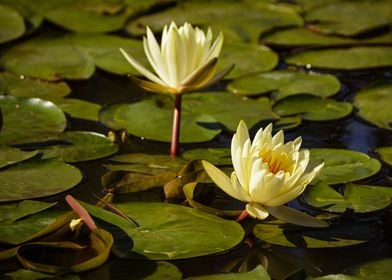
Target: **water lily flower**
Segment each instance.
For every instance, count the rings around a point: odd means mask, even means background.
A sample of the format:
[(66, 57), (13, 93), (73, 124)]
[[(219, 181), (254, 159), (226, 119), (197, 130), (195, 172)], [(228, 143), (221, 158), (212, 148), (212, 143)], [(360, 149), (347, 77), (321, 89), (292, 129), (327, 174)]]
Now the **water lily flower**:
[(309, 159), (309, 150), (300, 150), (302, 140), (300, 136), (293, 141), (284, 143), (284, 134), (282, 130), (272, 136), (272, 123), (263, 129), (259, 129), (254, 138), (253, 142), (251, 142), (246, 124), (241, 120), (232, 139), (231, 146), (231, 153), (234, 169), (230, 178), (222, 171), (207, 161), (203, 161), (203, 165), (207, 173), (216, 184), (226, 193), (236, 199), (246, 202), (246, 212), (252, 217), (263, 220), (270, 214), (282, 220), (296, 224), (307, 226), (320, 227), (329, 226), (324, 222), (296, 210), (283, 205), (303, 193), (306, 187), (319, 172), (323, 166), (323, 162), (311, 170), (307, 170)]
[(232, 66), (227, 68), (220, 73), (215, 75), (218, 58), (223, 42), (223, 36), (222, 31), (217, 37), (215, 41), (212, 40), (212, 30), (209, 28), (206, 34), (198, 28), (186, 22), (178, 28), (176, 24), (172, 22), (169, 27), (164, 26), (162, 34), (161, 45), (159, 45), (153, 33), (148, 26), (146, 29), (146, 37), (143, 38), (144, 50), (147, 58), (155, 74), (139, 63), (136, 59), (121, 49), (120, 50), (129, 63), (141, 74), (147, 78), (147, 80), (134, 77), (129, 77), (143, 88), (150, 91), (159, 93), (180, 94), (201, 88), (212, 84), (223, 77), (231, 70)]

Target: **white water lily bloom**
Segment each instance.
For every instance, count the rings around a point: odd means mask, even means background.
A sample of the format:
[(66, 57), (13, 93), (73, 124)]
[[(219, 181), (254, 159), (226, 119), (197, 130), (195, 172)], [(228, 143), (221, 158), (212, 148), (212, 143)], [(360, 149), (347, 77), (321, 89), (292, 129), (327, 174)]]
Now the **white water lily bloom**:
[(264, 219), (270, 214), (280, 219), (290, 222), (303, 225), (321, 227), (328, 226), (325, 222), (317, 220), (312, 217), (283, 205), (301, 194), (305, 188), (319, 172), (323, 166), (323, 163), (306, 172), (309, 161), (309, 150), (300, 150), (302, 140), (300, 136), (293, 141), (284, 143), (284, 135), (282, 130), (272, 136), (272, 123), (264, 129), (258, 130), (252, 143), (245, 123), (241, 121), (232, 139), (231, 148), (231, 153), (234, 169), (230, 178), (223, 172), (207, 161), (203, 161), (203, 166), (210, 177), (221, 189), (231, 196), (247, 203), (246, 208), (249, 215), (255, 218)]
[(223, 42), (223, 33), (219, 34), (215, 41), (213, 41), (211, 28), (205, 33), (198, 28), (186, 23), (178, 28), (173, 21), (168, 28), (165, 24), (162, 34), (161, 45), (159, 45), (152, 31), (147, 26), (146, 35), (143, 39), (144, 49), (147, 58), (155, 74), (143, 66), (134, 58), (122, 49), (120, 50), (129, 63), (141, 74), (149, 80), (138, 79), (134, 77), (130, 77), (143, 88), (147, 90), (160, 93), (181, 94), (193, 90), (199, 89), (215, 82), (220, 79), (232, 69), (228, 68), (215, 76), (217, 61)]

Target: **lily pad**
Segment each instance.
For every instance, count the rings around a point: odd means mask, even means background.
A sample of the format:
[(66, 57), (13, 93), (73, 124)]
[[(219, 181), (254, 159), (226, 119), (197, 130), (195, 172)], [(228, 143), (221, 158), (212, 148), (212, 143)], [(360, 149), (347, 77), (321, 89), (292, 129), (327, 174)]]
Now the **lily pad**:
[(391, 104), (392, 100), (391, 92), (392, 90), (392, 83), (385, 83), (383, 84), (379, 84), (372, 87), (366, 88), (359, 91), (354, 98), (354, 105), (358, 110), (358, 115), (364, 119), (377, 126), (383, 128), (391, 130), (392, 128), (392, 113), (388, 105)]
[(22, 219), (12, 222), (8, 220), (2, 221), (0, 223), (0, 241), (6, 243), (15, 245), (19, 244), (28, 240), (37, 233), (46, 228), (50, 225), (55, 222), (57, 218), (61, 216), (65, 211), (49, 210), (51, 211), (45, 211), (28, 216)]
[(380, 192), (375, 188), (371, 188), (367, 186), (356, 185), (351, 183), (346, 184), (344, 188), (344, 194), (342, 195), (327, 184), (323, 182), (320, 182), (314, 186), (308, 187), (304, 193), (303, 196), (304, 201), (310, 205), (331, 212), (335, 212), (342, 213), (348, 209), (352, 209), (357, 213), (364, 213), (376, 211), (383, 209), (391, 204), (391, 198), (386, 193)]
[(87, 79), (94, 73), (95, 67), (93, 62), (90, 57), (86, 54), (72, 42), (69, 36), (65, 35), (52, 35), (46, 35), (38, 36), (7, 49), (1, 58), (0, 63), (3, 68), (10, 72), (22, 75), (50, 80), (56, 80), (64, 78), (69, 79)]
[(241, 95), (256, 95), (260, 94), (271, 93), (273, 100), (279, 100), (289, 96), (300, 94), (310, 94), (321, 97), (328, 97), (337, 93), (340, 88), (340, 82), (334, 75), (323, 75), (315, 73), (298, 72), (283, 70), (266, 73), (261, 73), (244, 76), (229, 83), (227, 88), (230, 92)]
[(77, 34), (72, 37), (72, 41), (86, 53), (91, 57), (97, 67), (106, 71), (116, 74), (131, 74), (140, 75), (140, 73), (131, 66), (120, 52), (118, 48), (122, 48), (130, 54), (141, 63), (147, 67), (149, 64), (145, 55), (142, 41), (110, 35), (96, 34), (87, 34), (79, 35)]
[(258, 5), (258, 7), (249, 6), (243, 3), (234, 1), (217, 1), (211, 2), (197, 1), (183, 3), (172, 8), (159, 13), (140, 17), (135, 20), (130, 22), (126, 28), (127, 31), (133, 35), (139, 36), (144, 34), (145, 30), (145, 26), (149, 26), (153, 31), (157, 32), (161, 30), (164, 25), (174, 21), (178, 24), (182, 24), (186, 21), (192, 24), (205, 27), (212, 26), (215, 31), (223, 30), (224, 33), (232, 34), (236, 34), (242, 41), (256, 43), (260, 34), (276, 27), (291, 26), (299, 26), (303, 25), (303, 20), (294, 10), (280, 7), (277, 5), (267, 3)]
[(29, 98), (31, 99), (18, 98), (11, 96), (0, 96), (0, 106), (2, 113), (2, 120), (3, 120), (0, 137), (0, 143), (4, 144), (7, 143), (29, 141), (34, 137), (38, 137), (43, 134), (58, 133), (62, 132), (66, 126), (66, 119), (64, 113), (56, 106), (51, 102), (42, 100), (38, 98)]
[(52, 203), (48, 203), (44, 202), (29, 200), (25, 200), (19, 203), (6, 204), (0, 205), (0, 223), (14, 222), (22, 218), (42, 211), (54, 206), (56, 202)]
[(392, 14), (390, 11), (390, 2), (381, 0), (376, 2), (370, 1), (346, 1), (332, 2), (325, 5), (321, 5), (307, 12), (305, 18), (311, 24), (312, 28), (319, 32), (329, 34), (337, 34), (345, 36), (353, 36), (391, 24)]
[(82, 178), (81, 172), (75, 167), (55, 159), (51, 159), (47, 160), (39, 160), (22, 163), (13, 166), (6, 170), (0, 172), (0, 182), (2, 195), (0, 198), (0, 202), (12, 201), (32, 198), (43, 197), (56, 194), (72, 188), (80, 182)]
[(196, 209), (167, 203), (152, 203), (135, 202), (131, 203), (123, 203), (114, 205), (125, 214), (132, 218), (140, 226), (136, 226), (125, 219), (115, 214), (91, 205), (83, 204), (90, 214), (116, 226), (121, 228), (133, 241), (133, 247), (128, 249), (130, 257), (134, 253), (156, 260), (165, 259), (175, 259), (196, 257), (224, 251), (236, 246), (242, 239), (244, 235), (243, 229), (237, 222), (226, 220), (210, 214), (202, 212)]
[(65, 144), (55, 145), (39, 150), (43, 153), (42, 158), (52, 158), (61, 157), (66, 162), (76, 162), (92, 160), (110, 156), (118, 151), (117, 145), (112, 143), (108, 138), (103, 135), (94, 132), (80, 131), (70, 131), (59, 135), (59, 136), (56, 140), (64, 141)]
[(327, 275), (319, 277), (311, 277), (305, 278), (308, 280), (363, 280), (363, 278), (359, 278), (355, 276), (353, 276), (342, 274), (329, 274), (331, 275)]
[(314, 67), (315, 68), (336, 69), (343, 70), (352, 70), (367, 69), (383, 67), (388, 67), (392, 65), (392, 48), (388, 47), (351, 47), (353, 48), (330, 49), (305, 51), (293, 54), (286, 57), (286, 63), (301, 66), (305, 66), (308, 68)]
[(392, 275), (390, 268), (392, 264), (392, 258), (388, 258), (384, 259), (370, 262), (360, 265), (357, 267), (353, 269), (349, 269), (349, 274), (353, 275), (360, 278), (361, 279), (384, 280), (391, 279)]
[(377, 173), (381, 169), (381, 165), (379, 161), (363, 153), (355, 151), (340, 149), (331, 149), (315, 148), (310, 150), (310, 156), (311, 162), (317, 163), (323, 161), (325, 164), (323, 168), (317, 177), (320, 180), (328, 184), (335, 184), (356, 181), (367, 178)]
[(277, 54), (267, 47), (266, 46), (250, 44), (238, 43), (234, 43), (230, 44), (224, 44), (223, 48), (218, 60), (218, 70), (216, 71), (222, 70), (230, 65), (234, 64), (236, 66), (234, 68), (225, 78), (229, 79), (236, 78), (243, 75), (256, 72), (273, 70), (278, 63), (279, 58)]
[(307, 228), (295, 226), (292, 226), (281, 221), (271, 221), (257, 224), (254, 229), (253, 232), (257, 238), (266, 242), (273, 244), (287, 247), (310, 248), (319, 248), (342, 247), (360, 244), (366, 242), (375, 237), (377, 233), (377, 229), (374, 224), (362, 222), (350, 223), (338, 223), (330, 225), (330, 227), (321, 229)]
[(308, 95), (296, 95), (284, 99), (275, 104), (273, 108), (274, 111), (281, 116), (289, 116), (297, 114), (301, 114), (301, 118), (305, 120), (314, 121), (326, 121), (335, 120), (343, 118), (347, 116), (351, 113), (353, 107), (351, 103), (345, 102), (341, 102), (330, 99), (324, 99), (319, 97)]
[(382, 147), (377, 149), (377, 152), (380, 156), (382, 160), (383, 161), (392, 166), (392, 146), (387, 146), (389, 147)]
[[(170, 142), (171, 140), (172, 121), (174, 106), (174, 102), (166, 97), (153, 96), (152, 98), (147, 98), (138, 103), (126, 104), (116, 104), (103, 109), (100, 113), (100, 121), (112, 129), (126, 129), (131, 134), (151, 140)], [(185, 143), (209, 141), (219, 134), (221, 130), (216, 128), (211, 130), (198, 124), (209, 125), (217, 122), (215, 118), (205, 114), (193, 114), (183, 109), (181, 120), (181, 129), (180, 142)]]
[(18, 162), (26, 160), (33, 157), (38, 154), (38, 150), (30, 151), (23, 151), (17, 148), (14, 148), (0, 145), (0, 168), (17, 163)]
[(232, 151), (228, 148), (198, 148), (196, 149), (188, 150), (183, 153), (182, 152), (182, 157), (188, 160), (199, 160), (203, 159), (208, 161), (215, 165), (232, 165), (231, 152)]
[(4, 93), (12, 95), (18, 97), (35, 97), (42, 98), (48, 100), (63, 97), (69, 94), (71, 90), (68, 85), (64, 82), (52, 83), (45, 81), (34, 79), (29, 78), (22, 75), (17, 75), (10, 73), (6, 72), (2, 72), (0, 75), (0, 93)]
[(91, 102), (83, 100), (70, 98), (63, 98), (61, 99), (53, 99), (52, 102), (54, 103), (65, 112), (69, 114), (71, 117), (76, 118), (94, 121), (98, 121), (98, 115), (100, 108), (101, 110), (101, 105)]
[(0, 5), (0, 44), (6, 42), (10, 41), (19, 37), (23, 35), (25, 31), (24, 19), (18, 12), (11, 7), (4, 5)]
[(268, 274), (264, 267), (260, 265), (257, 266), (257, 267), (252, 270), (247, 272), (233, 273), (218, 274), (212, 275), (199, 276), (187, 278), (185, 279), (190, 280), (220, 280), (228, 279), (249, 280), (257, 280), (255, 279), (264, 280), (270, 280), (271, 278)]
[(271, 46), (284, 47), (298, 47), (321, 46), (337, 46), (369, 44), (373, 44), (392, 43), (392, 35), (389, 33), (382, 35), (364, 39), (358, 39), (342, 37), (341, 36), (325, 35), (315, 32), (306, 28), (290, 28), (292, 29), (279, 30), (262, 38), (262, 42), (267, 45)]

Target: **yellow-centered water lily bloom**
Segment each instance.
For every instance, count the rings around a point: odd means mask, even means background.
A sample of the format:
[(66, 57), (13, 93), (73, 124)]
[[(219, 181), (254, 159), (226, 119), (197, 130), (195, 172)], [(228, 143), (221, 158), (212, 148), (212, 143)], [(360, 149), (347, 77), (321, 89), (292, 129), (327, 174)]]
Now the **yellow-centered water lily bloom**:
[(282, 130), (272, 136), (272, 124), (258, 130), (252, 143), (251, 142), (246, 124), (241, 120), (232, 139), (231, 146), (231, 153), (234, 169), (230, 178), (222, 171), (207, 161), (203, 161), (204, 168), (213, 181), (227, 194), (239, 200), (246, 202), (246, 210), (250, 216), (260, 219), (265, 219), (270, 214), (284, 221), (307, 226), (322, 227), (328, 226), (328, 224), (294, 209), (284, 206), (284, 204), (300, 195), (306, 187), (319, 172), (323, 166), (323, 162), (311, 170), (307, 170), (309, 159), (309, 150), (300, 150), (302, 140), (300, 136), (293, 141), (284, 143), (284, 134)]
[(148, 80), (133, 77), (129, 77), (143, 88), (150, 91), (161, 93), (176, 94), (180, 94), (205, 87), (212, 84), (220, 79), (228, 73), (232, 68), (232, 66), (215, 75), (218, 58), (222, 48), (223, 40), (223, 33), (219, 34), (214, 42), (211, 29), (209, 28), (206, 34), (198, 28), (186, 23), (179, 27), (173, 21), (169, 27), (166, 24), (163, 29), (161, 40), (161, 45), (159, 45), (153, 33), (148, 26), (146, 29), (146, 35), (143, 39), (144, 49), (147, 58), (155, 74), (139, 63), (136, 59), (122, 49), (120, 50), (129, 63), (142, 75)]

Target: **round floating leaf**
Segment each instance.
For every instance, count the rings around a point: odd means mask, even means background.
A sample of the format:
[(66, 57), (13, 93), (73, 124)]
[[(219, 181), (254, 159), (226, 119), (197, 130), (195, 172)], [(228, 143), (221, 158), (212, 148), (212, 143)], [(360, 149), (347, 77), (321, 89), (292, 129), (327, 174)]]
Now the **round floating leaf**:
[(64, 99), (53, 99), (52, 101), (65, 112), (69, 114), (71, 117), (76, 118), (94, 121), (98, 121), (98, 115), (100, 108), (101, 110), (101, 105), (95, 103), (82, 100), (78, 99), (66, 98), (62, 98)]
[(94, 73), (95, 69), (93, 61), (80, 49), (71, 41), (69, 36), (63, 35), (46, 35), (36, 37), (16, 45), (6, 50), (0, 61), (2, 67), (6, 70), (17, 74), (51, 80), (55, 80), (63, 78), (70, 79), (87, 79)]
[(131, 257), (133, 252), (152, 259), (174, 259), (195, 257), (219, 252), (230, 249), (238, 244), (244, 236), (244, 232), (240, 224), (234, 221), (225, 220), (216, 216), (192, 208), (166, 203), (153, 203), (133, 202), (131, 203), (123, 203), (115, 205), (118, 209), (138, 223), (138, 228), (125, 219), (115, 214), (91, 205), (83, 204), (90, 214), (116, 226), (121, 228), (133, 240), (133, 247), (128, 249)]
[(12, 97), (14, 96), (0, 96), (0, 106), (2, 114), (2, 122), (3, 120), (0, 136), (0, 143), (7, 143), (28, 141), (35, 137), (39, 137), (43, 134), (53, 134), (62, 132), (66, 126), (66, 119), (64, 113), (56, 106), (52, 102), (46, 101), (36, 98), (27, 99)]
[(392, 146), (388, 146), (390, 147), (382, 147), (377, 149), (377, 152), (380, 156), (382, 160), (383, 161), (392, 166)]
[(315, 148), (310, 150), (310, 156), (311, 162), (317, 163), (324, 162), (325, 164), (323, 168), (317, 177), (320, 180), (328, 184), (335, 184), (355, 181), (367, 178), (377, 173), (381, 169), (381, 165), (379, 161), (363, 153), (349, 150), (337, 149), (317, 149)]
[(358, 92), (354, 98), (354, 106), (359, 110), (358, 115), (364, 119), (379, 127), (391, 130), (392, 128), (392, 112), (389, 105), (392, 104), (392, 97), (391, 93), (392, 89), (392, 83), (387, 83), (383, 84), (379, 84), (372, 87), (363, 89)]
[(371, 188), (367, 186), (356, 185), (351, 183), (345, 185), (344, 190), (344, 195), (342, 195), (338, 192), (323, 182), (320, 182), (314, 186), (308, 187), (304, 193), (303, 198), (305, 202), (314, 207), (320, 208), (327, 211), (342, 213), (348, 209), (352, 209), (357, 213), (363, 213), (377, 211), (391, 205), (391, 199), (389, 195), (379, 191), (375, 188)]
[(253, 95), (269, 93), (271, 92), (273, 100), (279, 100), (292, 95), (301, 94), (310, 94), (322, 97), (327, 97), (333, 95), (339, 91), (340, 87), (340, 82), (334, 75), (323, 75), (315, 73), (295, 72), (282, 70), (266, 73), (261, 73), (244, 76), (229, 83), (227, 87), (228, 90), (233, 93), (243, 95)]
[(24, 19), (17, 11), (10, 7), (5, 5), (0, 5), (0, 44), (17, 38), (23, 35), (25, 31)]
[[(171, 169), (172, 170), (179, 171), (187, 162), (177, 157), (175, 158), (171, 157), (167, 155), (145, 154), (139, 153), (132, 153), (128, 154), (123, 154), (112, 157), (111, 160), (112, 161), (124, 164), (125, 163), (131, 164), (135, 166), (135, 171), (143, 171), (146, 173), (155, 173), (150, 170), (154, 169), (167, 170)], [(144, 169), (138, 169), (142, 167)]]
[[(172, 121), (174, 104), (173, 101), (166, 97), (153, 96), (152, 98), (146, 98), (140, 102), (129, 104), (116, 104), (103, 109), (100, 113), (100, 121), (112, 129), (125, 129), (131, 134), (151, 140), (171, 142)], [(208, 115), (196, 114), (183, 110), (181, 118), (181, 129), (180, 142), (184, 143), (210, 141), (220, 133), (220, 129), (211, 129), (203, 127), (217, 122), (214, 118)]]
[(351, 274), (362, 279), (382, 280), (386, 280), (391, 279), (392, 275), (391, 268), (390, 270), (392, 263), (392, 258), (386, 258), (388, 259), (384, 259), (363, 264), (353, 269), (349, 269), (349, 274)]
[(36, 97), (48, 100), (63, 97), (69, 94), (71, 90), (65, 82), (52, 83), (45, 81), (35, 79), (31, 79), (23, 76), (5, 72), (1, 72), (0, 75), (0, 81), (2, 89), (0, 89), (0, 93), (4, 93), (12, 95), (18, 97)]
[(363, 278), (360, 278), (353, 276), (342, 274), (329, 274), (331, 275), (327, 275), (319, 277), (311, 277), (305, 278), (308, 280), (363, 280)]
[(60, 135), (56, 140), (64, 141), (66, 143), (63, 144), (51, 146), (40, 150), (43, 154), (42, 158), (50, 158), (61, 157), (66, 162), (76, 162), (92, 160), (106, 157), (117, 152), (118, 148), (116, 144), (114, 144), (105, 136), (94, 132), (76, 131), (69, 132), (66, 132)]
[(0, 241), (6, 243), (15, 245), (19, 244), (28, 240), (37, 233), (43, 230), (56, 221), (65, 211), (61, 211), (51, 210), (34, 214), (27, 217), (23, 219), (11, 222), (6, 220), (0, 222)]
[(350, 223), (341, 223), (333, 224), (328, 228), (319, 229), (299, 227), (286, 224), (280, 221), (272, 221), (257, 224), (254, 229), (253, 232), (257, 238), (269, 243), (287, 247), (312, 248), (344, 247), (363, 243), (368, 241), (376, 236), (378, 230), (374, 223), (366, 223), (362, 222)]
[(257, 7), (249, 6), (240, 2), (231, 1), (210, 3), (197, 1), (190, 1), (164, 11), (150, 15), (140, 17), (133, 21), (126, 27), (127, 31), (134, 35), (143, 35), (145, 32), (145, 26), (149, 26), (155, 32), (161, 31), (164, 25), (174, 21), (179, 25), (186, 21), (192, 24), (205, 27), (212, 26), (215, 31), (223, 30), (223, 32), (229, 34), (231, 38), (235, 38), (240, 39), (245, 42), (257, 42), (260, 34), (275, 27), (290, 26), (302, 26), (303, 20), (294, 10), (283, 8), (273, 4), (264, 4), (260, 3)]
[(261, 98), (257, 100), (246, 99), (224, 92), (204, 92), (202, 93), (196, 93), (185, 95), (183, 101), (183, 106), (184, 110), (201, 114), (211, 115), (215, 119), (231, 131), (235, 131), (240, 120), (244, 120), (250, 128), (263, 120), (270, 120), (277, 119), (278, 116), (272, 111), (271, 102), (266, 98)]
[(268, 274), (264, 267), (262, 265), (258, 265), (257, 267), (250, 271), (246, 272), (235, 273), (231, 273), (219, 274), (202, 276), (198, 276), (187, 278), (187, 280), (222, 280), (227, 279), (246, 280), (253, 279), (266, 280), (270, 280), (271, 278)]
[(383, 67), (388, 67), (392, 65), (392, 48), (388, 47), (351, 47), (353, 48), (337, 49), (313, 50), (296, 53), (286, 57), (286, 63), (309, 67), (332, 69), (349, 70), (365, 69)]
[(0, 198), (0, 202), (10, 201), (34, 198), (47, 196), (59, 193), (72, 188), (80, 182), (82, 178), (81, 172), (75, 167), (55, 159), (51, 159), (47, 160), (39, 160), (22, 163), (0, 172), (0, 184), (2, 194)]
[(0, 206), (0, 223), (6, 224), (8, 222), (14, 222), (22, 218), (42, 211), (54, 206), (56, 202), (52, 203), (48, 203), (37, 201), (29, 200), (25, 200), (19, 203), (4, 204)]
[(22, 161), (26, 160), (38, 154), (38, 150), (32, 151), (23, 151), (19, 149), (0, 145), (0, 168)]
[(390, 33), (374, 37), (363, 39), (359, 39), (347, 38), (339, 36), (324, 35), (310, 30), (306, 28), (290, 28), (292, 29), (279, 30), (262, 38), (263, 43), (271, 46), (286, 47), (290, 47), (321, 46), (333, 46), (354, 45), (369, 44), (392, 43), (392, 37)]
[(111, 35), (84, 34), (82, 35), (73, 35), (72, 40), (89, 55), (96, 65), (98, 67), (106, 71), (117, 74), (131, 74), (140, 75), (140, 73), (131, 66), (118, 49), (121, 48), (125, 50), (140, 62), (147, 67), (149, 65), (143, 48), (143, 44), (141, 40), (130, 39)]
[(306, 14), (305, 18), (307, 22), (311, 22), (312, 28), (319, 32), (330, 34), (337, 34), (345, 36), (354, 36), (367, 31), (389, 25), (391, 21), (390, 5), (390, 1), (379, 1), (346, 1), (332, 2), (325, 5), (321, 5), (309, 11)]
[(233, 64), (235, 65), (234, 69), (224, 78), (236, 78), (243, 75), (256, 72), (273, 70), (278, 63), (278, 55), (266, 46), (250, 44), (236, 43), (230, 44), (225, 44), (220, 55), (218, 59), (218, 71), (223, 69)]
[(182, 152), (182, 157), (188, 160), (199, 160), (203, 159), (208, 161), (215, 165), (231, 165), (232, 163), (231, 154), (231, 150), (228, 148), (200, 148), (196, 149), (188, 150), (183, 153)]
[(341, 102), (309, 95), (296, 95), (284, 99), (274, 105), (273, 110), (278, 114), (282, 116), (288, 116), (296, 114), (301, 114), (301, 118), (305, 120), (314, 121), (326, 121), (335, 120), (343, 118), (347, 116), (351, 113), (353, 107), (351, 103), (345, 102)]

